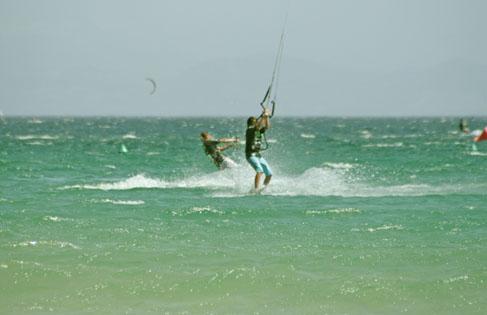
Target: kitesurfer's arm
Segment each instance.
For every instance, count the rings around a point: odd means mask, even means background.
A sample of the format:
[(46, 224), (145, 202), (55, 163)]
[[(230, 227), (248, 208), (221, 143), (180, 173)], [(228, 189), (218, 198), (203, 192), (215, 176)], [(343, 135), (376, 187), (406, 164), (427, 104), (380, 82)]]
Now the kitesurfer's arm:
[(218, 148), (219, 151), (221, 152), (233, 146), (233, 143), (230, 143), (228, 144)]
[(239, 138), (235, 137), (233, 138), (221, 138), (217, 140), (221, 143), (235, 143), (239, 142)]
[(268, 110), (266, 108), (257, 122), (257, 128), (258, 130), (262, 130), (262, 129), (266, 130), (270, 128), (270, 114)]
[(219, 142), (222, 143), (227, 143), (227, 144), (223, 146), (218, 148), (220, 150), (218, 151), (223, 151), (239, 143), (239, 138), (235, 137), (233, 138), (225, 138), (219, 139)]

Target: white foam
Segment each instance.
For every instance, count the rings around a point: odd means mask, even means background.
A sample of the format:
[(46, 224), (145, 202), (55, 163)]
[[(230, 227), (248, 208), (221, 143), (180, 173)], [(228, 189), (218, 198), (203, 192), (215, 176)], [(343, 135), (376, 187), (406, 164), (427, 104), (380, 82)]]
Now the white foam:
[(138, 137), (134, 134), (136, 133), (130, 133), (123, 135), (122, 138), (125, 139), (138, 139)]
[(402, 136), (405, 138), (414, 138), (423, 137), (426, 135), (422, 134), (409, 134)]
[(305, 214), (310, 215), (330, 214), (339, 214), (354, 213), (358, 213), (362, 212), (358, 209), (354, 208), (337, 208), (337, 209), (317, 210), (309, 210), (305, 212)]
[(104, 199), (99, 201), (99, 202), (104, 203), (108, 203), (116, 205), (142, 205), (146, 203), (142, 200), (117, 200), (107, 199)]
[(362, 145), (362, 147), (375, 147), (379, 148), (394, 147), (402, 147), (403, 145), (403, 143), (401, 142), (398, 142), (394, 143), (384, 143), (370, 144)]
[(28, 145), (35, 145), (40, 146), (51, 145), (54, 143), (50, 142), (46, 142), (34, 141), (32, 142), (27, 142)]
[(317, 137), (313, 134), (308, 134), (303, 133), (300, 135), (302, 138), (309, 139), (313, 139)]
[(68, 247), (74, 249), (79, 249), (81, 248), (76, 245), (72, 243), (64, 241), (50, 240), (44, 241), (40, 241), (32, 240), (34, 241), (29, 241), (21, 242), (17, 244), (14, 244), (13, 247), (27, 247), (46, 246), (62, 248), (66, 248)]
[(53, 136), (49, 135), (45, 134), (47, 135), (19, 135), (15, 137), (16, 139), (21, 140), (55, 140), (59, 138), (58, 136)]
[(404, 228), (400, 225), (385, 225), (375, 228), (368, 228), (367, 231), (370, 232), (382, 231), (391, 230), (401, 230)]
[[(412, 184), (381, 186), (371, 185), (362, 179), (356, 178), (353, 173), (354, 165), (345, 163), (325, 163), (325, 167), (314, 167), (307, 170), (303, 174), (286, 175), (276, 170), (270, 185), (263, 191), (261, 195), (284, 196), (325, 196), (358, 197), (409, 196), (440, 195), (458, 193), (472, 189), (464, 185), (454, 186), (433, 186), (425, 184)], [(249, 192), (252, 188), (255, 173), (248, 165), (244, 164), (233, 168), (202, 175), (195, 175), (181, 179), (169, 180), (150, 177), (144, 174), (139, 174), (120, 181), (89, 184), (83, 184), (64, 187), (60, 189), (88, 189), (109, 191), (114, 190), (149, 189), (186, 189), (203, 188), (209, 190), (213, 197), (238, 197), (249, 196)], [(108, 202), (128, 202), (108, 199)], [(142, 201), (127, 201), (132, 204)]]
[(110, 183), (90, 184), (80, 185), (76, 185), (63, 187), (63, 189), (82, 189), (105, 190), (128, 190), (138, 188), (167, 188), (167, 182), (159, 180), (145, 177), (144, 174), (140, 174), (121, 181)]
[(464, 276), (453, 277), (445, 280), (442, 282), (446, 284), (455, 282), (460, 281), (465, 281), (469, 279), (468, 275), (462, 275)]
[(220, 214), (224, 214), (224, 212), (213, 208), (209, 206), (204, 206), (206, 207), (192, 207), (189, 212), (200, 213), (204, 213), (206, 212)]
[(67, 221), (72, 221), (72, 219), (64, 218), (56, 216), (45, 216), (43, 219), (46, 221), (58, 222)]
[(77, 185), (63, 187), (63, 189), (84, 189), (107, 190), (127, 190), (141, 188), (157, 188), (161, 189), (180, 188), (204, 188), (215, 189), (229, 187), (236, 187), (240, 181), (239, 178), (244, 178), (248, 179), (251, 174), (250, 166), (245, 172), (247, 176), (243, 176), (239, 173), (243, 168), (237, 167), (233, 169), (227, 169), (223, 171), (218, 171), (213, 173), (185, 178), (178, 180), (169, 181), (149, 177), (144, 174), (139, 174), (118, 182), (93, 184)]
[(472, 152), (468, 152), (467, 154), (473, 156), (487, 156), (487, 152), (471, 151)]
[(361, 137), (365, 139), (369, 139), (373, 137), (371, 132), (367, 130), (363, 130), (359, 133), (361, 133)]
[(333, 169), (343, 169), (348, 170), (353, 168), (354, 166), (353, 164), (345, 163), (336, 163), (326, 162), (322, 165), (325, 166), (329, 167)]

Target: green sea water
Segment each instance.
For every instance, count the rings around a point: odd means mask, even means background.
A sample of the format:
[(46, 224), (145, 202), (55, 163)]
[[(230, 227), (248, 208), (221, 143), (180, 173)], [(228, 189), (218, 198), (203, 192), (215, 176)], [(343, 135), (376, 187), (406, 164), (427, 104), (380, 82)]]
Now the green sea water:
[[(385, 119), (276, 118), (268, 133), (269, 147), (263, 154), (275, 172), (271, 184), (260, 196), (250, 194), (254, 173), (244, 160), (244, 144), (226, 152), (240, 165), (233, 169), (218, 171), (204, 154), (199, 138), (200, 131), (208, 131), (218, 137), (237, 136), (244, 140), (246, 118), (126, 118), (8, 118), (0, 122), (0, 314), (426, 314), (485, 314), (487, 304), (487, 142), (472, 146), (471, 137), (457, 131), (458, 118), (422, 118)], [(473, 129), (487, 125), (487, 117), (470, 120)], [(121, 153), (122, 144), (128, 151)]]

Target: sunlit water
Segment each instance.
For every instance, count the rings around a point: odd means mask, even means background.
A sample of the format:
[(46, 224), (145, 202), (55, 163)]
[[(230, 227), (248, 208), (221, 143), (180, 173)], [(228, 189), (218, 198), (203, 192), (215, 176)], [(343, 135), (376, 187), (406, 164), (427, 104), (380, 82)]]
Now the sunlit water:
[[(244, 144), (227, 152), (240, 166), (219, 172), (204, 154), (198, 137), (201, 131), (208, 131), (218, 137), (237, 136), (244, 140), (245, 118), (137, 119), (107, 118), (48, 118), (44, 119), (8, 118), (0, 124), (0, 314), (365, 314), (483, 314), (487, 308), (487, 142), (473, 147), (470, 137), (457, 132), (457, 119), (422, 118), (394, 119), (276, 118), (268, 135), (269, 149), (263, 153), (275, 172), (271, 185), (259, 196), (250, 194), (254, 173), (244, 158)], [(471, 127), (481, 128), (487, 124), (487, 119), (470, 120)], [(123, 143), (128, 152), (120, 153)]]

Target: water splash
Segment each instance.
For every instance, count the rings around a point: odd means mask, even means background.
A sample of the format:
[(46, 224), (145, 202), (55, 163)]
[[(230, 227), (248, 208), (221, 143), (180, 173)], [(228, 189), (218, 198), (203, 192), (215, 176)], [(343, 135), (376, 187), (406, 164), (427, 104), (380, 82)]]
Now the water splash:
[[(291, 175), (284, 175), (277, 172), (271, 183), (261, 195), (276, 196), (325, 196), (358, 197), (409, 196), (440, 195), (461, 192), (461, 187), (451, 186), (434, 186), (426, 184), (411, 184), (384, 186), (370, 185), (367, 181), (356, 178), (353, 173), (354, 165), (343, 163), (324, 163), (322, 167), (313, 167), (308, 169), (301, 174)], [(207, 174), (192, 175), (181, 179), (171, 180), (155, 178), (145, 174), (139, 174), (119, 181), (67, 186), (60, 189), (81, 189), (110, 191), (140, 189), (193, 189), (197, 188), (206, 189), (215, 197), (239, 197), (248, 196), (252, 186), (254, 173), (249, 167), (240, 165), (236, 168), (228, 169)], [(109, 200), (112, 203), (126, 201)], [(127, 201), (131, 204), (135, 201)], [(140, 200), (134, 202), (139, 204)]]

